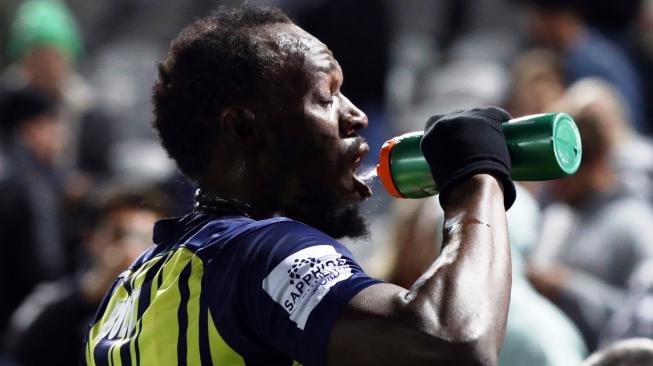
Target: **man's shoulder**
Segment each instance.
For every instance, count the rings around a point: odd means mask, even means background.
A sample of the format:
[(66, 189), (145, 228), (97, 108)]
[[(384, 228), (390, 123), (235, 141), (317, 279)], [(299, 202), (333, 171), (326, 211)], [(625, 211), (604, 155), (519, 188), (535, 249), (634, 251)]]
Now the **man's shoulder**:
[(209, 258), (214, 258), (218, 255), (236, 254), (241, 258), (266, 258), (271, 255), (278, 256), (287, 255), (311, 245), (338, 245), (338, 242), (319, 230), (303, 223), (282, 216), (259, 220), (255, 220), (245, 216), (237, 215), (216, 216), (209, 212), (196, 212), (183, 217), (163, 220), (155, 225), (154, 241), (160, 246), (149, 255), (154, 256), (158, 253), (174, 248), (182, 247), (191, 250), (204, 259)]
[(333, 239), (321, 231), (313, 227), (298, 221), (285, 217), (280, 216), (262, 220), (253, 221), (249, 223), (244, 231), (247, 234), (257, 235), (266, 238), (276, 239), (275, 238), (284, 240), (309, 237), (332, 241)]
[(215, 242), (227, 242), (236, 241), (259, 242), (263, 243), (293, 240), (301, 238), (319, 238), (323, 240), (333, 240), (327, 235), (317, 229), (303, 223), (287, 217), (279, 216), (261, 220), (257, 220), (242, 216), (227, 216), (214, 218), (207, 222), (198, 232), (198, 234), (203, 233), (200, 237), (205, 240), (207, 244), (211, 244)]
[(227, 245), (246, 257), (257, 258), (284, 257), (310, 246), (321, 245), (340, 245), (337, 241), (321, 231), (303, 223), (286, 217), (274, 217), (269, 219), (259, 220), (243, 220), (231, 226), (230, 230), (212, 236), (213, 241), (207, 244), (207, 249), (218, 245)]

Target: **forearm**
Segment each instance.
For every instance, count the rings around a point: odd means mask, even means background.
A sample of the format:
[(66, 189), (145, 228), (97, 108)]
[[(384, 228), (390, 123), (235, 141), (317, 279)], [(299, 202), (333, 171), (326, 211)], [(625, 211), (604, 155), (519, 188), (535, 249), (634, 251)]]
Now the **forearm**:
[(455, 343), (473, 343), (484, 349), (498, 352), (503, 339), (508, 308), (511, 282), (510, 253), (502, 191), (499, 183), (490, 175), (477, 175), (463, 183), (453, 191), (445, 211), (445, 217), (443, 249), (439, 257), (406, 295), (409, 309), (420, 317), (420, 323), (429, 328), (423, 330), (443, 340)]
[[(515, 188), (510, 178), (511, 162), (501, 124), (511, 118), (507, 112), (495, 107), (473, 109), (442, 116), (432, 116), (427, 123), (419, 146), (441, 191), (439, 200), (445, 206), (445, 224), (443, 249), (439, 257), (409, 290), (390, 284), (380, 284), (368, 287), (353, 298), (336, 323), (330, 338), (329, 365), (496, 365), (505, 330), (511, 283), (510, 252), (505, 213), (505, 207), (510, 207), (515, 200)], [(347, 357), (340, 356), (346, 350)]]

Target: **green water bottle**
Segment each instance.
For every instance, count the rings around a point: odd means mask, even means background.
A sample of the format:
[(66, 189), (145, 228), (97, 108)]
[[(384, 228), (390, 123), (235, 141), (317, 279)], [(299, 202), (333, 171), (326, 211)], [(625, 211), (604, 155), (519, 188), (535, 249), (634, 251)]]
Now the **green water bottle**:
[[(511, 177), (516, 181), (538, 181), (556, 179), (574, 174), (580, 166), (582, 152), (581, 139), (577, 126), (569, 115), (564, 113), (547, 113), (527, 116), (511, 120), (502, 125), (512, 163)], [(396, 137), (386, 142), (381, 149), (377, 173), (384, 187), (391, 196), (403, 198), (422, 198), (437, 194), (438, 190), (430, 169), (421, 152), (420, 143), (424, 131), (417, 131)]]

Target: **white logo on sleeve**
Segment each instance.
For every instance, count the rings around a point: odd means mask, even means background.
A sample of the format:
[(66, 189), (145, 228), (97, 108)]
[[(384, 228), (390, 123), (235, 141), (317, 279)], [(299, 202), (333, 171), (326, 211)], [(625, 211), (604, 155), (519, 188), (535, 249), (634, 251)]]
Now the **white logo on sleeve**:
[(270, 296), (276, 302), (282, 306), (288, 312), (290, 320), (297, 324), (298, 328), (303, 330), (310, 314), (334, 285), (352, 276), (351, 268), (333, 246), (327, 245), (319, 245), (303, 249), (291, 255), (278, 264), (262, 282), (262, 287)]

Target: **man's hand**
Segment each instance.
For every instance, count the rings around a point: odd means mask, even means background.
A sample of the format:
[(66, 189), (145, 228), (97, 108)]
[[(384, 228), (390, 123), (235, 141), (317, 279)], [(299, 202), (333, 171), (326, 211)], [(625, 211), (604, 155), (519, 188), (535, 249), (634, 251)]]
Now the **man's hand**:
[(511, 162), (506, 142), (501, 127), (502, 123), (508, 121), (511, 117), (506, 111), (495, 107), (489, 107), (457, 112), (446, 115), (437, 115), (430, 118), (426, 124), (424, 136), (421, 143), (421, 149), (431, 169), (432, 173), (440, 191), (440, 203), (444, 208), (447, 203), (452, 189), (461, 182), (476, 174), (485, 173), (492, 175), (502, 183), (504, 192), (504, 202), (507, 210), (513, 203), (516, 196), (514, 185), (510, 178)]
[(510, 117), (497, 107), (453, 114), (439, 119), (429, 126), (421, 146), (431, 166), (438, 184), (443, 188), (445, 216), (442, 251), (437, 259), (409, 290), (390, 284), (372, 285), (356, 295), (342, 312), (331, 333), (328, 358), (328, 365), (495, 365), (504, 336), (511, 288), (510, 246), (508, 238), (505, 211), (515, 200), (514, 187), (509, 177), (510, 161), (499, 124)]

